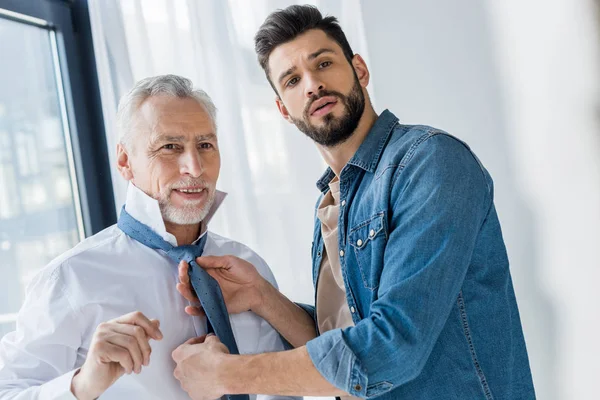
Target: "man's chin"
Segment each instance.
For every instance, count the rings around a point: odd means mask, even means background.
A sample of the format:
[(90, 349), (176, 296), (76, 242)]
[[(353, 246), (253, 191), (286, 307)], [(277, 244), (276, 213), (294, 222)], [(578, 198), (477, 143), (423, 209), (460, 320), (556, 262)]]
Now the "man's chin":
[(181, 216), (165, 215), (163, 218), (165, 222), (177, 225), (197, 225), (201, 223), (202, 219), (198, 218), (194, 218), (185, 216)]
[(167, 222), (179, 225), (193, 225), (198, 224), (203, 221), (208, 213), (208, 211), (204, 208), (197, 209), (193, 210), (178, 208), (171, 208), (162, 210), (163, 219)]

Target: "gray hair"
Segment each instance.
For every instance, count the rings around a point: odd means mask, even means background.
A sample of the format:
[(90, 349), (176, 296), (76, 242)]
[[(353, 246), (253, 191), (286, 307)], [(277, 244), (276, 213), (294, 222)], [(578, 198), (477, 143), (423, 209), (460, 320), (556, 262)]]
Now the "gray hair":
[(137, 82), (130, 91), (121, 98), (118, 107), (116, 120), (118, 132), (119, 142), (127, 149), (131, 149), (131, 136), (133, 117), (139, 106), (148, 98), (152, 96), (165, 95), (181, 98), (191, 98), (196, 100), (199, 104), (203, 106), (210, 117), (216, 129), (216, 118), (217, 110), (209, 95), (204, 91), (200, 89), (194, 89), (192, 82), (188, 79), (180, 76), (169, 74), (145, 78)]

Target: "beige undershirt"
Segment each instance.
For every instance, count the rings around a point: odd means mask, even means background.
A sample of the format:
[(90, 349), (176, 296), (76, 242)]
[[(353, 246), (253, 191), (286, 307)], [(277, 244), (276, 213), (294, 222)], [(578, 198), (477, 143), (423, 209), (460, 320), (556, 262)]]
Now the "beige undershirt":
[[(340, 181), (335, 178), (329, 185), (330, 189), (323, 198), (317, 210), (317, 216), (321, 222), (321, 228), (324, 245), (322, 262), (318, 279), (316, 302), (317, 323), (320, 332), (324, 332), (338, 328), (346, 328), (354, 325), (347, 301), (340, 263), (338, 241), (338, 222), (340, 198)], [(356, 397), (348, 396), (341, 399), (357, 399)]]

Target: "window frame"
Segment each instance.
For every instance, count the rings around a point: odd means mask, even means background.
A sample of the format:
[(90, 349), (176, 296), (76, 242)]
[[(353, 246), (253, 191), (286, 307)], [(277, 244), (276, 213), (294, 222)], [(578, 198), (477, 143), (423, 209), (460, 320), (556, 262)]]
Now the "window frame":
[(53, 32), (56, 39), (56, 47), (60, 68), (57, 84), (62, 86), (70, 135), (66, 150), (71, 152), (79, 203), (80, 211), (83, 227), (83, 237), (88, 237), (115, 223), (116, 214), (107, 145), (96, 66), (87, 0), (0, 0), (0, 8), (9, 12), (0, 14), (0, 18), (7, 19), (39, 27)]

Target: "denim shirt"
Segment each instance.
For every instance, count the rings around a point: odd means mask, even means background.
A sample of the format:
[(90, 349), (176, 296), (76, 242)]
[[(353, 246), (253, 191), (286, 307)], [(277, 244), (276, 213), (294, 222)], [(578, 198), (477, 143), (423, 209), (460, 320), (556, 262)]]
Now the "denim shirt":
[[(381, 114), (356, 153), (340, 173), (339, 254), (347, 299), (355, 326), (325, 332), (307, 343), (307, 350), (314, 365), (329, 382), (352, 395), (363, 398), (404, 399), (531, 399), (535, 396), (526, 348), (500, 226), (493, 202), (493, 186), (491, 177), (466, 144), (442, 131), (430, 127), (401, 125), (392, 113), (386, 110)], [(320, 221), (315, 217), (313, 252), (313, 281), (316, 286), (323, 255)], [(324, 195), (334, 175), (330, 168), (316, 184)], [(303, 307), (316, 318), (314, 307)]]

